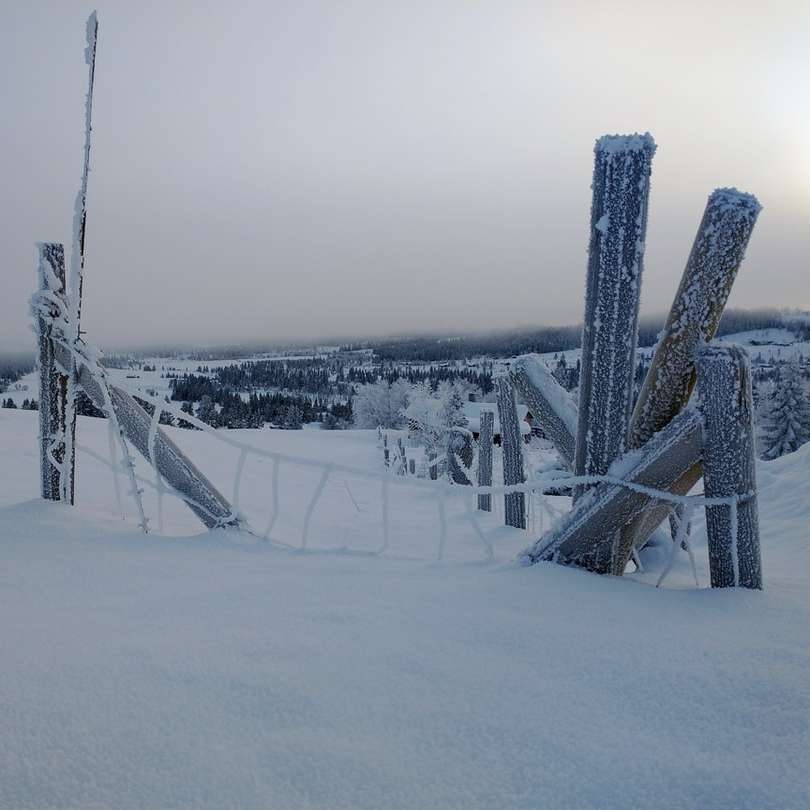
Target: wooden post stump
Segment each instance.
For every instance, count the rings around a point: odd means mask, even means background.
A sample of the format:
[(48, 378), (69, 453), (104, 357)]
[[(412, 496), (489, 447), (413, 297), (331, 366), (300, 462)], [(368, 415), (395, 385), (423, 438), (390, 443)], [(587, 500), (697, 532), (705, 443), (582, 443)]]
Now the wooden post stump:
[(753, 414), (749, 357), (742, 347), (731, 345), (707, 345), (700, 349), (697, 356), (698, 387), (703, 418), (703, 471), (705, 495), (709, 498), (729, 498), (729, 504), (706, 504), (706, 516), (711, 583), (712, 587), (743, 587), (762, 590), (762, 579), (756, 489)]
[[(477, 479), (478, 486), (492, 486), (492, 479), (493, 438), (494, 428), (494, 413), (490, 410), (481, 410), (480, 415), (479, 444)], [(478, 510), (490, 512), (492, 509), (492, 496), (488, 494), (478, 494)]]
[[(500, 376), (497, 380), (497, 401), (499, 416), (503, 463), (503, 474), (504, 484), (508, 486), (523, 483), (525, 479), (523, 467), (522, 444), (514, 391), (508, 379)], [(504, 495), (505, 524), (522, 529), (526, 529), (525, 496), (524, 492), (511, 492)]]

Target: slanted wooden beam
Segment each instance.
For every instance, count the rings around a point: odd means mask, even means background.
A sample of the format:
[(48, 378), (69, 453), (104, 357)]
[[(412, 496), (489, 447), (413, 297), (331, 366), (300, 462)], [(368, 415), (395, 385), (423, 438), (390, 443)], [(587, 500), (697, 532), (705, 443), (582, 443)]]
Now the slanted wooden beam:
[[(639, 447), (673, 418), (688, 402), (695, 383), (695, 354), (699, 346), (710, 341), (716, 333), (728, 297), (742, 260), (761, 207), (754, 196), (734, 189), (720, 188), (709, 196), (685, 269), (662, 334), (657, 345), (632, 416), (628, 447)], [(623, 529), (612, 572), (621, 575), (635, 547), (640, 547), (667, 516), (669, 507), (663, 504), (654, 506)], [(702, 466), (699, 460), (674, 487), (675, 493), (684, 495), (696, 484), (702, 473)]]
[[(614, 550), (607, 538), (618, 538), (621, 527), (648, 508), (653, 499), (649, 491), (639, 491), (618, 484), (602, 482), (595, 485), (576, 501), (571, 512), (520, 556), (526, 564), (553, 560), (564, 564), (577, 565), (598, 573), (610, 573)], [(639, 449), (630, 451), (611, 466), (608, 474), (643, 488), (668, 491), (701, 457), (702, 423), (699, 413), (686, 409)]]
[[(240, 525), (239, 519), (233, 516), (230, 503), (187, 457), (159, 426), (154, 438), (154, 465), (167, 484), (183, 497), (188, 507), (196, 514), (206, 527), (212, 528), (225, 525), (235, 527)], [(110, 400), (124, 435), (145, 458), (151, 462), (149, 437), (152, 418), (129, 393), (113, 385), (108, 385)], [(104, 386), (85, 363), (78, 363), (78, 383), (96, 407), (107, 410)], [(57, 347), (56, 353), (57, 359), (63, 366), (71, 361), (70, 352), (63, 347)]]
[(528, 354), (519, 357), (511, 364), (509, 374), (511, 382), (567, 466), (572, 467), (575, 453), (577, 424), (578, 418), (576, 404), (571, 396), (547, 368), (538, 355)]

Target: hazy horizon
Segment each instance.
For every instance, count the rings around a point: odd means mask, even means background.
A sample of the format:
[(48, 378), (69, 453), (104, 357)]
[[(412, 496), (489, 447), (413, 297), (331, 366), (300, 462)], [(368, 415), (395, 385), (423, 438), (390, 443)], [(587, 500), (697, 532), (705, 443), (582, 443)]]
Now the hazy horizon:
[[(593, 141), (605, 132), (651, 131), (659, 147), (653, 163), (642, 314), (665, 313), (676, 289), (708, 194), (717, 186), (735, 186), (757, 195), (764, 207), (729, 303), (734, 308), (810, 308), (810, 147), (810, 5), (800, 2), (683, 4), (505, 3), (243, 3), (227, 9), (206, 3), (100, 2), (92, 164), (89, 188), (84, 322), (89, 341), (108, 348), (139, 345), (313, 342), (324, 336), (476, 332), (582, 322)], [(5, 185), (0, 232), (6, 255), (0, 311), (0, 346), (7, 352), (31, 349), (27, 300), (35, 284), (35, 241), (62, 240), (69, 253), (73, 202), (80, 176), (85, 85), (84, 24), (91, 6), (70, 1), (32, 3), (0, 10), (0, 62), (7, 124), (1, 137)]]

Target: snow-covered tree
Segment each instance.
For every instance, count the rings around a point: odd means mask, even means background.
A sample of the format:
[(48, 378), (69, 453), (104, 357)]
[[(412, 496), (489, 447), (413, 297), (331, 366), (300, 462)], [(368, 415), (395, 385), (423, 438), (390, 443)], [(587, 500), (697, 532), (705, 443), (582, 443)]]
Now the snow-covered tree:
[(404, 412), (408, 402), (409, 384), (404, 380), (398, 379), (391, 383), (384, 380), (379, 382), (363, 386), (358, 390), (353, 402), (354, 424), (360, 428), (375, 428), (379, 426), (384, 428), (395, 429), (401, 427), (404, 422)]
[(444, 453), (447, 448), (448, 431), (454, 428), (464, 428), (468, 424), (464, 412), (463, 387), (443, 380), (434, 394), (428, 382), (419, 383), (411, 387), (408, 396), (408, 405), (404, 412), (411, 436), (430, 452)]
[(779, 379), (763, 409), (763, 423), (761, 435), (762, 458), (773, 459), (794, 451), (810, 438), (810, 406), (802, 386), (798, 365), (794, 361), (783, 365), (780, 371)]

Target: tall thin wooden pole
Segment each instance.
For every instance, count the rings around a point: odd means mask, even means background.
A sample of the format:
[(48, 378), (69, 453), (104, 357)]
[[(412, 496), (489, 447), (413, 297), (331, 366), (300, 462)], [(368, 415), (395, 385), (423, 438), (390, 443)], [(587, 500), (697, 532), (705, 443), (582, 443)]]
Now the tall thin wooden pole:
[(585, 310), (582, 340), (582, 359), (574, 471), (578, 475), (603, 475), (610, 465), (625, 449), (632, 401), (632, 382), (635, 369), (635, 353), (651, 167), (655, 146), (652, 136), (646, 135), (606, 136), (596, 141)]
[[(63, 483), (63, 474), (67, 466), (73, 467), (73, 448), (71, 444), (71, 457), (66, 460), (65, 432), (66, 404), (68, 377), (56, 362), (50, 324), (44, 318), (38, 317), (38, 328), (40, 393), (39, 404), (41, 494), (44, 499), (65, 501), (73, 505), (74, 497), (71, 477)], [(57, 297), (67, 308), (65, 255), (63, 244), (50, 243), (38, 243), (38, 272), (39, 290)], [(58, 313), (55, 305), (52, 314), (57, 317)]]
[(700, 407), (704, 422), (703, 449), (704, 493), (709, 498), (730, 498), (729, 504), (706, 504), (706, 518), (711, 582), (712, 587), (740, 587), (762, 589), (762, 580), (756, 488), (754, 439), (750, 365), (747, 353), (742, 347), (731, 345), (709, 345), (701, 348), (697, 356), (697, 366)]
[[(497, 401), (499, 416), (503, 464), (503, 481), (506, 486), (524, 483), (525, 479), (523, 466), (522, 443), (514, 391), (507, 377), (499, 377), (497, 381)], [(511, 492), (504, 495), (505, 524), (522, 529), (526, 529), (525, 496), (524, 492)]]
[[(494, 414), (491, 410), (482, 410), (480, 414), (479, 445), (477, 479), (477, 485), (482, 486), (492, 486), (492, 473)], [(492, 508), (492, 496), (488, 494), (478, 494), (478, 510), (490, 512)]]

